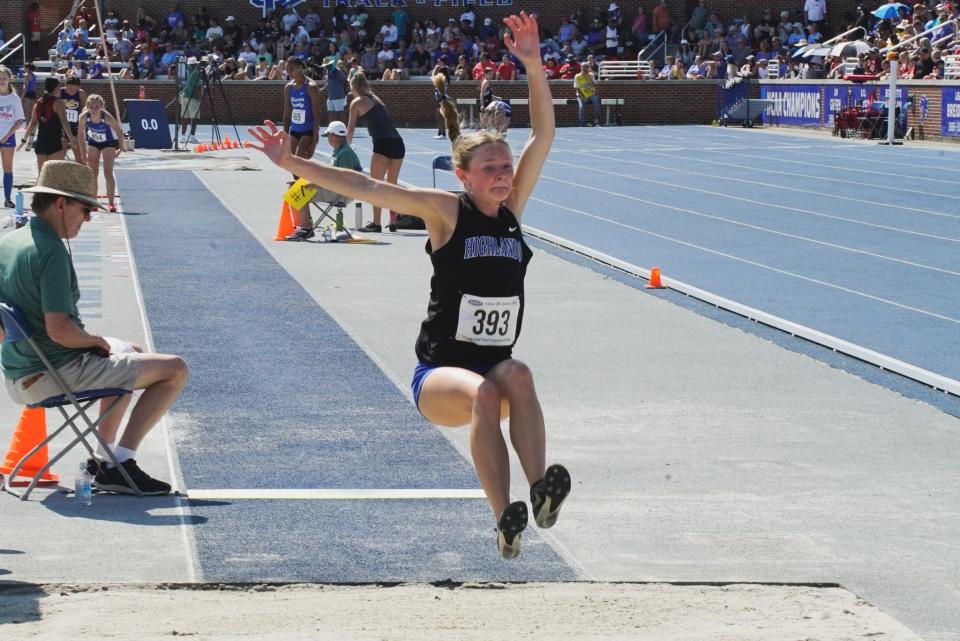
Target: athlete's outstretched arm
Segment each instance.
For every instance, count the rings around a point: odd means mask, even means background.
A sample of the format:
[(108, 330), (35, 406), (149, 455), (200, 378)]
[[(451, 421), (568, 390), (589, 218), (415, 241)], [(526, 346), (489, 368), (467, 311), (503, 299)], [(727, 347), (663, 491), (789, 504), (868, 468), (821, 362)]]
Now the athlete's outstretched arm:
[(555, 118), (549, 84), (544, 74), (540, 72), (540, 55), (538, 27), (536, 19), (521, 11), (520, 15), (504, 18), (504, 22), (512, 32), (504, 37), (504, 41), (509, 51), (522, 61), (527, 71), (532, 133), (522, 152), (515, 173), (513, 189), (506, 204), (518, 219), (538, 180), (542, 168), (549, 153), (555, 134)]
[(286, 134), (268, 119), (263, 126), (247, 128), (249, 132), (257, 142), (251, 143), (252, 147), (262, 152), (276, 165), (312, 183), (334, 192), (369, 203), (376, 207), (401, 211), (423, 219), (428, 225), (432, 222), (446, 224), (456, 216), (458, 197), (448, 191), (416, 188), (410, 189), (372, 178), (355, 170), (339, 168), (295, 156), (290, 151)]

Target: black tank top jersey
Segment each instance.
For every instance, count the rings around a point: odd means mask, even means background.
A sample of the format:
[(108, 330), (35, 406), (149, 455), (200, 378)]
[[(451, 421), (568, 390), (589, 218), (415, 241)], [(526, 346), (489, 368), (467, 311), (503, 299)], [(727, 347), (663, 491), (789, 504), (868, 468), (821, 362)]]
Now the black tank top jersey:
[(377, 99), (371, 97), (374, 106), (364, 114), (362, 118), (366, 124), (370, 136), (373, 142), (384, 139), (400, 139), (401, 136), (392, 123), (391, 117), (385, 106)]
[(79, 115), (83, 108), (81, 101), (81, 96), (79, 92), (72, 96), (64, 89), (61, 89), (60, 98), (63, 104), (67, 121), (74, 133), (77, 133), (79, 121)]
[(427, 318), (423, 321), (416, 345), (416, 355), (421, 362), (438, 365), (468, 366), (494, 364), (511, 357), (512, 346), (483, 346), (456, 340), (461, 300), (465, 294), (483, 297), (519, 297), (519, 312), (516, 319), (515, 340), (520, 334), (524, 305), (524, 278), (532, 253), (524, 241), (516, 216), (502, 205), (496, 218), (491, 218), (478, 211), (466, 193), (459, 197), (458, 219), (453, 235), (443, 247), (433, 252), (429, 240), (425, 246), (434, 268)]

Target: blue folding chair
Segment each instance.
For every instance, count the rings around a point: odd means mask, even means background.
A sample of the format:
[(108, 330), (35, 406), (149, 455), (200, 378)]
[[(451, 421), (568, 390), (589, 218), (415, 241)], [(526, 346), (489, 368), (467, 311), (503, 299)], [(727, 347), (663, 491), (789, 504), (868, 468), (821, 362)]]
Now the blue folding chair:
[[(100, 424), (115, 408), (125, 394), (131, 393), (131, 390), (116, 388), (76, 391), (70, 390), (62, 378), (33, 339), (29, 323), (17, 308), (5, 303), (0, 303), (0, 317), (5, 335), (4, 342), (11, 343), (25, 340), (46, 368), (45, 374), (51, 376), (63, 393), (43, 400), (37, 403), (28, 404), (27, 408), (57, 408), (65, 421), (18, 461), (4, 483), (4, 490), (25, 501), (45, 472), (76, 445), (81, 442), (93, 458), (95, 450), (86, 439), (91, 433), (138, 497), (144, 496), (96, 429)], [(37, 471), (26, 490), (21, 492), (12, 487), (12, 483), (25, 463), (42, 448), (48, 445), (69, 426), (77, 436)], [(102, 398), (117, 397), (95, 421), (91, 421), (86, 412), (92, 405)], [(77, 417), (82, 418), (85, 428), (76, 424)], [(74, 410), (72, 416), (66, 408)]]
[(436, 178), (438, 170), (443, 171), (453, 171), (453, 167), (452, 156), (446, 155), (434, 157), (432, 164), (433, 188), (436, 188), (437, 184)]

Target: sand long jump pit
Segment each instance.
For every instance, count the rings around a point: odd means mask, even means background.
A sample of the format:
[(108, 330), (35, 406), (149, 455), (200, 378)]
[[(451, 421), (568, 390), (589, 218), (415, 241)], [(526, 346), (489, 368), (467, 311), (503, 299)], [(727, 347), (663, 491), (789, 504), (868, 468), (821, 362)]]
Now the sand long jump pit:
[(918, 641), (920, 637), (843, 587), (745, 584), (713, 585), (680, 585), (657, 583), (461, 583), (353, 585), (284, 584), (35, 585), (0, 582), (0, 637), (7, 640), (38, 639), (63, 641), (83, 639), (166, 640), (180, 638), (203, 640), (259, 639), (271, 641), (312, 639), (418, 641), (433, 639), (477, 641), (510, 638), (527, 640), (628, 639), (667, 641), (830, 641), (853, 640)]

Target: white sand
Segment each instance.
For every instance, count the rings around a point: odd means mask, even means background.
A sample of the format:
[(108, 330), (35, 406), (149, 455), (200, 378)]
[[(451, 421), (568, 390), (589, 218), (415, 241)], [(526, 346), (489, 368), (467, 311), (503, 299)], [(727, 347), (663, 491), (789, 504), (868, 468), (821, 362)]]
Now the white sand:
[(783, 586), (736, 585), (722, 586), (676, 586), (664, 584), (547, 583), (541, 584), (467, 584), (451, 588), (409, 583), (393, 587), (312, 585), (176, 588), (161, 586), (44, 586), (44, 592), (0, 591), (0, 636), (6, 640), (46, 639), (60, 641), (119, 639), (127, 641), (169, 640), (183, 637), (200, 640), (264, 639), (269, 641), (320, 639), (344, 641), (381, 639), (395, 641), (520, 639), (524, 641), (584, 639), (631, 639), (665, 641), (832, 641), (849, 640), (920, 641), (911, 631), (844, 589)]

